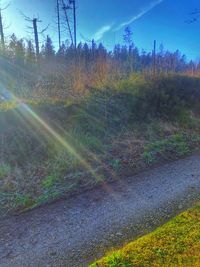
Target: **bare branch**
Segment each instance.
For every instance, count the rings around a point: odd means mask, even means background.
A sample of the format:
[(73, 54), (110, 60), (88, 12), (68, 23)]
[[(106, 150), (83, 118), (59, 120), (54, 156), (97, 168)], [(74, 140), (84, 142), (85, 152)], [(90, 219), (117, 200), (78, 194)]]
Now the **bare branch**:
[(190, 24), (194, 23), (198, 21), (200, 17), (200, 9), (196, 9), (192, 12), (188, 14), (192, 17), (184, 22), (186, 22), (186, 23)]
[(9, 29), (12, 24), (11, 23), (8, 25), (4, 25), (4, 29)]
[[(46, 27), (40, 32), (38, 33), (42, 34), (49, 28), (50, 24), (48, 24), (47, 27)], [(39, 22), (40, 22), (40, 21), (39, 20)]]
[(200, 14), (200, 9), (195, 9), (194, 11), (189, 14), (191, 15), (195, 15)]
[(20, 14), (26, 21), (31, 22), (33, 20), (31, 18), (27, 16), (20, 10), (18, 10)]
[(8, 3), (5, 7), (1, 8), (0, 9), (2, 11), (6, 10), (10, 5), (10, 3)]
[(82, 34), (80, 32), (80, 36), (84, 41), (84, 42), (88, 43), (92, 43), (92, 39), (87, 38)]

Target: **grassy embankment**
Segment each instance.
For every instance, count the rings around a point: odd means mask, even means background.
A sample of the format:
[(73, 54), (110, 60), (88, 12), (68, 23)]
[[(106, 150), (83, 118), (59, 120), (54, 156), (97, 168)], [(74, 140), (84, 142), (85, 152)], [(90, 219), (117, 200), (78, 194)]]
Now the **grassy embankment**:
[(151, 233), (138, 239), (119, 250), (111, 253), (106, 257), (89, 266), (92, 267), (161, 267), (196, 267), (200, 266), (200, 217), (200, 203), (197, 206), (187, 211), (176, 217), (163, 226)]
[(117, 82), (111, 86), (106, 86), (102, 88), (91, 89), (84, 97), (66, 101), (52, 100), (25, 100), (26, 105), (14, 102), (0, 103), (0, 110), (0, 213), (4, 214), (18, 210), (22, 210), (40, 205), (48, 201), (93, 187), (105, 181), (109, 181), (130, 175), (150, 166), (185, 156), (198, 149), (200, 144), (200, 79), (181, 76), (175, 76), (161, 77), (154, 80), (148, 80), (140, 75), (133, 75), (128, 79)]

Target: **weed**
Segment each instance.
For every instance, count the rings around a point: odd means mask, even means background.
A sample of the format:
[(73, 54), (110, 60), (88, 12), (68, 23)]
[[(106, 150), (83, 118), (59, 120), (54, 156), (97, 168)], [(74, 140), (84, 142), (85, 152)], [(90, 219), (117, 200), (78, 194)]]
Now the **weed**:
[(153, 249), (156, 255), (162, 258), (164, 258), (164, 257), (166, 254), (163, 250), (159, 248), (154, 248), (156, 249)]
[[(133, 267), (133, 266), (124, 256), (123, 258), (123, 254), (119, 251), (118, 252), (114, 252), (113, 254), (108, 256), (107, 259), (107, 265), (105, 266), (114, 267)], [(96, 263), (95, 263), (89, 266), (92, 267), (97, 267), (101, 266), (101, 264), (100, 266), (98, 262)]]
[(99, 152), (103, 150), (103, 147), (101, 139), (95, 136), (94, 134), (84, 133), (80, 130), (80, 132), (76, 131), (73, 131), (73, 136), (75, 143), (75, 144), (79, 149), (80, 150), (86, 150), (88, 149), (94, 152)]
[(121, 166), (121, 160), (119, 159), (112, 159), (110, 162), (110, 166), (112, 167), (114, 171), (118, 172), (120, 170)]
[(54, 199), (52, 200), (58, 199), (61, 195), (62, 194), (58, 191), (53, 191), (55, 190), (47, 192), (46, 192), (39, 196), (35, 201), (34, 205), (31, 207), (36, 207), (46, 203), (51, 200)]
[(32, 200), (29, 194), (17, 194), (15, 198), (15, 206), (18, 208), (27, 208), (31, 206), (32, 204)]
[(1, 164), (0, 165), (0, 179), (2, 179), (9, 175), (11, 172), (11, 166), (9, 164), (3, 163)]
[(190, 151), (189, 145), (189, 141), (185, 135), (181, 134), (176, 134), (171, 136), (166, 139), (152, 142), (145, 146), (144, 150), (143, 155), (144, 160), (149, 164), (150, 164), (154, 163), (162, 159), (169, 158), (174, 158), (181, 157), (187, 155)]
[(55, 184), (57, 180), (57, 176), (56, 178), (54, 175), (50, 175), (46, 177), (42, 182), (42, 187), (46, 190), (47, 190), (53, 187)]
[(124, 258), (120, 252), (115, 252), (113, 255), (109, 256), (108, 257), (108, 266), (111, 267), (132, 267), (133, 265), (129, 262), (128, 261), (125, 257)]
[(156, 156), (154, 152), (150, 151), (149, 152), (147, 148), (147, 151), (145, 151), (143, 152), (143, 156), (144, 160), (148, 163), (146, 164), (152, 164), (157, 162)]

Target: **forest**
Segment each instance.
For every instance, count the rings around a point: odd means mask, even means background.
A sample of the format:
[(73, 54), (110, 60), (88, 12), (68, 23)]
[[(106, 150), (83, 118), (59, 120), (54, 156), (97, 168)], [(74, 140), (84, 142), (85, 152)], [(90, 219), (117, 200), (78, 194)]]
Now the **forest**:
[(0, 63), (2, 79), (1, 80), (1, 90), (8, 87), (10, 91), (23, 98), (48, 98), (67, 99), (75, 97), (84, 96), (91, 88), (100, 87), (112, 86), (112, 83), (116, 82), (128, 77), (130, 74), (135, 73), (150, 77), (155, 77), (155, 75), (165, 75), (174, 73), (185, 74), (192, 76), (198, 76), (200, 67), (198, 62), (188, 61), (185, 56), (179, 51), (172, 52), (165, 50), (162, 44), (161, 44), (158, 52), (149, 52), (141, 51), (133, 44), (133, 34), (130, 27), (126, 27), (122, 40), (124, 45), (116, 44), (112, 51), (107, 50), (102, 43), (97, 43), (93, 40), (89, 43), (79, 43), (76, 49), (67, 42), (62, 44), (57, 51), (50, 37), (48, 35), (44, 44), (42, 44), (40, 53), (37, 55), (33, 44), (31, 40), (18, 39), (15, 34), (11, 35), (9, 42), (1, 48), (1, 54)]

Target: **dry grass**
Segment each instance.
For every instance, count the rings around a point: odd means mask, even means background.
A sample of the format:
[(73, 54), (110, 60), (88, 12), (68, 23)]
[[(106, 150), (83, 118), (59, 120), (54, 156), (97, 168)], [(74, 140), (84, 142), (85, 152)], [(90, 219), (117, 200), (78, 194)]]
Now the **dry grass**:
[(127, 245), (121, 249), (110, 254), (108, 256), (93, 264), (89, 267), (161, 267), (199, 267), (200, 265), (200, 203), (197, 206), (187, 211), (176, 217), (166, 224), (155, 231)]

